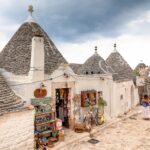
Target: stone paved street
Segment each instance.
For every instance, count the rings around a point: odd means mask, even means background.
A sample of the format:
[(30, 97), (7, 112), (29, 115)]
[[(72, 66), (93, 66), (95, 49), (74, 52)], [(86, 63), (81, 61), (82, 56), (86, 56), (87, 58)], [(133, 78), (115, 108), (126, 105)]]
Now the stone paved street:
[(63, 150), (150, 150), (150, 120), (143, 120), (142, 115), (142, 114), (137, 114), (139, 115), (134, 115), (117, 123), (113, 124), (101, 131), (96, 133), (93, 138), (99, 140), (100, 142), (96, 144), (92, 144), (87, 142), (90, 138), (87, 136), (78, 141), (69, 144), (63, 148), (60, 149)]

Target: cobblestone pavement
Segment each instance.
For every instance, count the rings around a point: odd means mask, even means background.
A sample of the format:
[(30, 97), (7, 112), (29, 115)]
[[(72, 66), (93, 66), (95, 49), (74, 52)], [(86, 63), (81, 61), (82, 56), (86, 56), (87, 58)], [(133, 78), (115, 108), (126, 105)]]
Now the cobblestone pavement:
[(67, 145), (66, 144), (64, 148), (61, 148), (61, 150), (150, 150), (150, 120), (144, 120), (142, 114), (137, 114), (118, 122), (113, 124), (104, 129), (99, 131), (100, 132), (95, 133), (93, 138), (100, 141), (96, 144), (92, 144), (87, 141), (91, 138), (89, 136), (85, 136), (85, 137), (79, 140)]
[(62, 149), (65, 150), (150, 150), (150, 120), (143, 120), (142, 115), (134, 115), (134, 116), (112, 125), (102, 131), (100, 132), (102, 133), (96, 133), (93, 138), (99, 140), (100, 142), (96, 144), (92, 144), (88, 142), (87, 141), (91, 138), (87, 137), (77, 142), (71, 144)]

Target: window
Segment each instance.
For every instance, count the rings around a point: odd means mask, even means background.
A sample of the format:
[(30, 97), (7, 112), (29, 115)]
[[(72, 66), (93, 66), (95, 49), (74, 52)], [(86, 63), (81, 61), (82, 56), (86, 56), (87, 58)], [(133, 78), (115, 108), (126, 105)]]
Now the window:
[(123, 100), (123, 95), (120, 95), (120, 100)]
[(81, 107), (88, 107), (90, 105), (95, 105), (96, 103), (96, 91), (95, 90), (91, 90), (89, 91), (81, 91)]

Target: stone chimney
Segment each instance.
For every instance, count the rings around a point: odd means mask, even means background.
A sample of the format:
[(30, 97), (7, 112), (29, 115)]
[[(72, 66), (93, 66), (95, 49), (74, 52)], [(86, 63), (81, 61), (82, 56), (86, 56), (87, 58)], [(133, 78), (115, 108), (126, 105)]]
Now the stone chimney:
[(44, 41), (43, 37), (39, 31), (35, 31), (37, 32), (34, 32), (34, 35), (32, 39), (32, 45), (31, 56), (30, 69), (29, 76), (31, 81), (39, 81), (44, 80)]

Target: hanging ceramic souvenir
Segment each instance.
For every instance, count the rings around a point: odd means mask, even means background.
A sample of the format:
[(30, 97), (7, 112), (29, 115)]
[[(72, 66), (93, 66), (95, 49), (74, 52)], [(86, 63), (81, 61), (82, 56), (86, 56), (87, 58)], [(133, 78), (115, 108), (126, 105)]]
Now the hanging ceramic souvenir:
[(60, 96), (63, 97), (64, 91), (64, 89), (60, 89)]
[(68, 116), (71, 116), (71, 112), (69, 108), (68, 111)]
[(57, 119), (56, 122), (56, 126), (57, 130), (62, 130), (62, 120), (61, 119)]
[(67, 106), (67, 108), (70, 108), (70, 103), (68, 103)]

